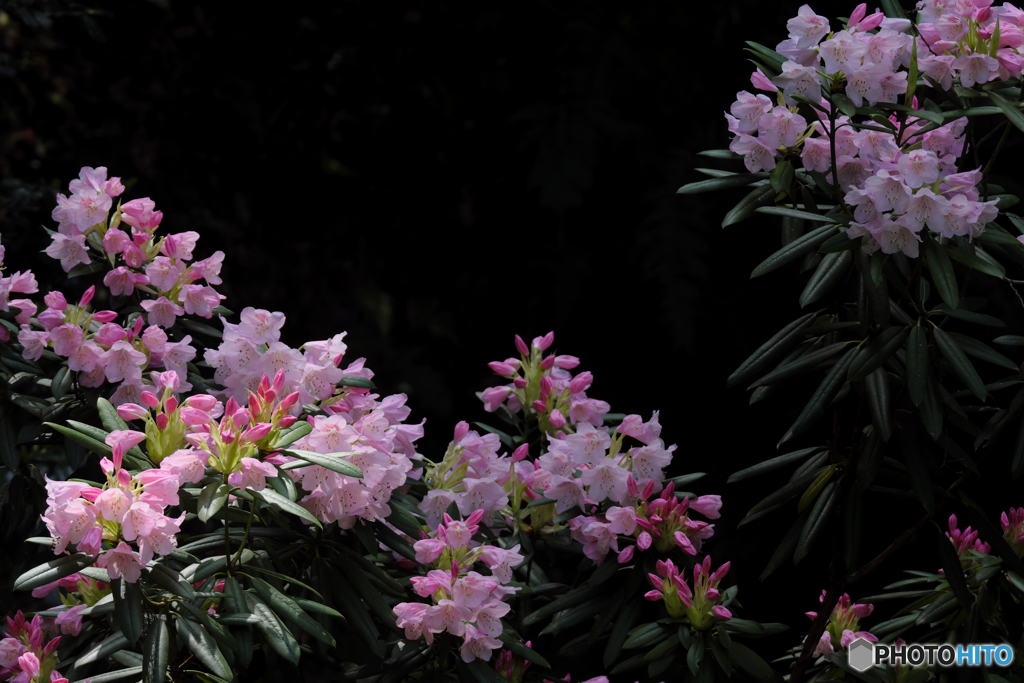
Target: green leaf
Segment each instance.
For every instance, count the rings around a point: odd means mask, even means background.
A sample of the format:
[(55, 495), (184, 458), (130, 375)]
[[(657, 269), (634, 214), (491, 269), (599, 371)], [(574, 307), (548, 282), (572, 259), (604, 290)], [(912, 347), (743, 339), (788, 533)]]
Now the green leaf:
[(878, 473), (886, 447), (886, 442), (880, 438), (878, 430), (872, 427), (867, 431), (861, 443), (860, 456), (858, 461), (856, 474), (857, 484), (861, 492), (871, 485)]
[(868, 374), (881, 367), (889, 360), (903, 344), (909, 333), (909, 328), (898, 326), (893, 326), (884, 330), (860, 349), (857, 356), (851, 363), (847, 374), (849, 379), (853, 381), (863, 380)]
[(380, 638), (378, 629), (372, 620), (365, 604), (346, 578), (332, 570), (321, 569), (326, 572), (327, 581), (330, 585), (334, 599), (335, 605), (344, 616), (348, 624), (359, 638), (376, 657), (382, 659), (385, 654), (385, 647)]
[(800, 210), (779, 206), (763, 206), (756, 209), (757, 213), (790, 217), (819, 222), (829, 223), (833, 230), (838, 228), (833, 219), (827, 216)]
[(761, 683), (773, 683), (780, 678), (777, 673), (759, 656), (746, 646), (741, 643), (734, 642), (730, 650), (730, 655), (735, 666), (752, 679)]
[(301, 652), (297, 641), (281, 619), (264, 603), (250, 593), (243, 593), (253, 614), (260, 618), (260, 622), (255, 626), (262, 637), (279, 656), (293, 664), (298, 664)]
[(14, 581), (13, 590), (17, 591), (24, 590), (30, 590), (48, 584), (75, 573), (93, 564), (96, 559), (84, 553), (77, 553), (67, 556), (62, 556), (42, 564), (22, 574)]
[[(914, 41), (911, 53), (911, 58), (907, 77), (908, 81), (908, 86), (905, 94), (904, 101), (908, 103), (913, 101), (919, 75), (918, 56), (917, 41)], [(939, 124), (942, 121), (941, 116), (939, 116)]]
[(829, 526), (839, 498), (835, 482), (829, 484), (818, 497), (810, 511), (808, 519), (801, 532), (793, 557), (794, 564), (798, 564), (807, 554), (815, 542)]
[(993, 339), (993, 342), (999, 344), (1009, 346), (1024, 346), (1024, 336), (1012, 335), (1003, 335)]
[(734, 160), (743, 159), (742, 155), (737, 154), (727, 149), (723, 149), (721, 150), (706, 150), (697, 153), (697, 156), (701, 156), (720, 159)]
[(728, 478), (727, 483), (732, 483), (756, 476), (760, 476), (768, 472), (775, 470), (793, 462), (797, 462), (822, 449), (822, 447), (810, 447), (775, 457), (735, 473)]
[(781, 194), (789, 190), (794, 178), (794, 169), (792, 164), (787, 160), (780, 160), (770, 174), (770, 183), (773, 189), (777, 194)]
[(808, 282), (800, 296), (799, 301), (801, 308), (817, 301), (835, 286), (846, 272), (852, 262), (852, 253), (849, 250), (825, 255)]
[(229, 485), (219, 481), (214, 481), (203, 488), (198, 499), (197, 515), (202, 522), (206, 522), (220, 511), (227, 502), (231, 489)]
[(723, 189), (730, 189), (749, 185), (754, 182), (768, 178), (768, 173), (751, 173), (749, 174), (739, 174), (705, 180), (686, 184), (677, 190), (677, 194), (695, 194)]
[(974, 254), (970, 254), (963, 250), (949, 245), (943, 245), (943, 248), (949, 257), (969, 267), (996, 278), (1003, 279), (1006, 274), (1005, 267), (985, 252), (976, 246)]
[(344, 452), (325, 454), (302, 450), (292, 449), (285, 449), (280, 452), (305, 462), (300, 463), (292, 462), (281, 467), (281, 469), (289, 470), (307, 466), (311, 464), (317, 465), (351, 478), (360, 478), (364, 475), (358, 467), (341, 458), (343, 456), (356, 455), (356, 452)]
[(995, 92), (990, 91), (988, 95), (994, 105), (996, 105), (1011, 123), (1020, 130), (1024, 132), (1024, 116), (1015, 104)]
[(952, 309), (944, 304), (939, 304), (935, 309), (956, 319), (997, 328), (1005, 327), (1006, 323), (1002, 320), (993, 316), (963, 309)]
[(205, 666), (215, 675), (228, 680), (234, 678), (231, 670), (223, 654), (211, 635), (199, 624), (180, 616), (176, 621), (177, 634), (185, 641), (187, 649)]
[(376, 385), (368, 378), (356, 375), (343, 375), (342, 379), (338, 383), (339, 386), (343, 386), (366, 389), (376, 391)]
[(111, 635), (95, 645), (75, 659), (74, 668), (75, 670), (104, 659), (113, 653), (129, 646), (128, 640), (119, 632)]
[(833, 224), (820, 227), (796, 239), (784, 246), (766, 259), (753, 270), (750, 277), (754, 278), (768, 273), (807, 254), (815, 251), (825, 239), (837, 230), (837, 226)]
[(177, 324), (187, 331), (219, 339), (223, 338), (223, 332), (209, 325), (184, 318), (177, 318)]
[(722, 223), (722, 227), (725, 228), (750, 217), (756, 209), (767, 204), (772, 202), (777, 194), (770, 184), (765, 186), (755, 188), (731, 210), (727, 213)]
[(130, 677), (134, 678), (143, 673), (143, 666), (135, 666), (121, 669), (120, 669), (97, 675), (89, 676), (88, 683), (108, 683)]
[(128, 429), (127, 423), (118, 415), (115, 407), (106, 398), (100, 397), (97, 400), (96, 407), (101, 420), (103, 427), (109, 432)]
[(336, 645), (335, 639), (316, 621), (307, 614), (290, 598), (263, 580), (257, 577), (250, 577), (250, 581), (253, 587), (268, 606), (285, 619), (297, 625), (304, 631), (333, 649)]
[(298, 440), (312, 431), (312, 427), (307, 421), (298, 422), (292, 427), (281, 432), (277, 440), (272, 448), (278, 449), (283, 448)]
[[(576, 606), (562, 612), (540, 631), (541, 635), (555, 633), (593, 618), (608, 608), (610, 600), (595, 599)], [(629, 647), (628, 641), (625, 647)]]
[(356, 594), (360, 596), (376, 617), (386, 626), (400, 636), (404, 632), (397, 627), (394, 614), (391, 607), (385, 601), (381, 593), (373, 588), (363, 569), (357, 564), (353, 562), (342, 562), (337, 565)]
[(980, 401), (986, 401), (987, 393), (983, 382), (975, 369), (959, 346), (950, 335), (940, 328), (935, 326), (933, 333), (937, 346), (950, 365), (956, 375)]
[(151, 564), (148, 568), (148, 578), (154, 583), (165, 590), (181, 597), (191, 600), (195, 599), (195, 593), (193, 588), (189, 583), (182, 580), (178, 572), (162, 564)]
[(797, 376), (815, 368), (820, 364), (848, 347), (849, 342), (838, 342), (822, 348), (802, 355), (790, 362), (775, 369), (754, 382), (748, 389), (754, 388), (759, 386), (776, 384), (792, 377)]
[(606, 668), (612, 665), (617, 660), (630, 631), (638, 619), (643, 606), (642, 601), (638, 600), (627, 600), (621, 611), (619, 618), (615, 621), (603, 654), (603, 663)]
[(884, 368), (880, 367), (866, 376), (864, 381), (870, 410), (873, 422), (883, 441), (888, 442), (892, 432), (892, 418), (888, 376)]
[(1018, 366), (1009, 359), (991, 348), (982, 342), (970, 336), (954, 332), (947, 333), (954, 340), (967, 355), (999, 366), (1015, 372), (1019, 372)]
[[(820, 467), (804, 473), (782, 487), (767, 496), (750, 509), (744, 519), (750, 518), (762, 511), (789, 500), (804, 492), (810, 484), (823, 475), (830, 467)], [(739, 526), (743, 526), (743, 520)]]
[(52, 379), (51, 386), (51, 392), (55, 399), (59, 400), (65, 396), (70, 389), (75, 375), (69, 370), (67, 366), (61, 366), (57, 371)]
[(45, 422), (44, 424), (62, 434), (87, 449), (103, 457), (110, 457), (111, 453), (111, 449), (105, 443), (67, 426), (57, 424), (50, 422)]
[(815, 313), (809, 313), (788, 324), (760, 347), (737, 368), (727, 380), (727, 387), (732, 387), (749, 382), (759, 376), (775, 362), (784, 356), (793, 345), (800, 341), (806, 328), (815, 319)]
[(937, 440), (942, 430), (943, 421), (942, 400), (940, 396), (940, 391), (934, 376), (929, 372), (927, 378), (927, 386), (920, 410), (920, 418), (927, 432), (933, 440)]
[(321, 522), (305, 508), (290, 500), (270, 488), (266, 488), (258, 493), (265, 501), (273, 507), (282, 511), (304, 518), (319, 528), (323, 528)]
[(149, 626), (143, 650), (143, 659), (144, 681), (161, 683), (165, 680), (170, 654), (170, 639), (169, 632), (165, 618), (161, 614)]
[(141, 589), (138, 583), (130, 583), (119, 578), (110, 581), (111, 592), (113, 596), (115, 618), (122, 633), (133, 646), (141, 636), (144, 627), (143, 614), (143, 598)]
[(411, 560), (415, 560), (415, 551), (411, 544), (404, 538), (396, 533), (385, 525), (379, 522), (375, 522), (374, 526), (377, 539), (390, 549)]
[(856, 353), (856, 349), (850, 349), (829, 371), (817, 388), (793, 424), (780, 440), (779, 445), (804, 432), (815, 421), (822, 416), (845, 382), (848, 369)]
[(920, 406), (924, 398), (926, 389), (929, 358), (928, 344), (925, 331), (922, 327), (915, 325), (910, 331), (907, 343), (907, 389), (912, 402), (916, 406)]
[(419, 534), (423, 527), (418, 519), (410, 512), (400, 505), (391, 502), (391, 514), (387, 517), (387, 521), (404, 533), (414, 538), (418, 538)]
[(576, 588), (553, 601), (533, 611), (524, 618), (522, 623), (526, 626), (537, 623), (559, 612), (576, 606), (592, 599), (604, 592), (604, 587), (585, 584)]
[(925, 260), (935, 286), (943, 300), (952, 309), (958, 308), (959, 298), (958, 287), (952, 265), (946, 251), (942, 249), (934, 239), (928, 237), (924, 242)]

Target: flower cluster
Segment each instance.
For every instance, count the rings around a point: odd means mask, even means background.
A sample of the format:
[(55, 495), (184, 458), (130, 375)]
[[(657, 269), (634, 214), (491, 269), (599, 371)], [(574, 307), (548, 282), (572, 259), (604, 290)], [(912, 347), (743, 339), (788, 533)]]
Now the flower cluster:
[[(42, 517), (54, 541), (54, 554), (63, 554), (69, 543), (77, 545), (77, 550), (98, 557), (96, 565), (106, 568), (110, 580), (121, 577), (132, 584), (138, 580), (142, 569), (156, 554), (167, 555), (177, 547), (176, 536), (185, 517), (184, 513), (176, 519), (164, 515), (165, 507), (179, 505), (178, 489), (187, 479), (165, 459), (160, 468), (145, 470), (133, 476), (121, 466), (124, 451), (141, 442), (145, 437), (140, 432), (126, 431), (111, 432), (105, 441), (112, 447), (112, 460), (104, 458), (99, 461), (108, 481), (100, 488), (81, 482), (60, 482), (47, 479), (47, 508)], [(113, 547), (103, 551), (104, 540)], [(134, 543), (138, 549), (132, 548), (128, 543)]]
[[(866, 631), (857, 631), (860, 619), (869, 616), (873, 610), (873, 604), (852, 603), (848, 595), (844, 593), (840, 598), (833, 610), (825, 629), (813, 653), (815, 657), (823, 655), (827, 657), (837, 650), (844, 649), (857, 638), (864, 638), (871, 642), (878, 642), (877, 637)], [(817, 616), (817, 611), (804, 613), (813, 621)], [(822, 591), (819, 601), (823, 602), (828, 591)]]
[(512, 462), (520, 461), (527, 456), (528, 446), (520, 446), (512, 457), (499, 454), (500, 437), (494, 433), (481, 435), (463, 421), (456, 425), (453, 439), (440, 463), (425, 462), (424, 480), (430, 490), (418, 507), (425, 513), (428, 526), (435, 528), (453, 501), (464, 516), (478, 509), (484, 512), (482, 522), (489, 525), (493, 524), (493, 514), (509, 505), (509, 490), (511, 486)]
[[(30, 270), (23, 272), (18, 271), (6, 277), (0, 273), (0, 311), (7, 312), (11, 305), (19, 309), (19, 313), (14, 320), (20, 325), (28, 323), (37, 310), (36, 306), (30, 299), (9, 299), (12, 293), (30, 294), (38, 292), (38, 286), (34, 274)], [(10, 332), (6, 327), (0, 326), (0, 342), (7, 342), (10, 337)], [(4, 268), (5, 247), (0, 243), (0, 271)]]
[(38, 614), (28, 623), (20, 609), (13, 619), (7, 617), (8, 633), (0, 642), (0, 680), (9, 680), (13, 683), (67, 683), (67, 679), (55, 670), (57, 662), (56, 651), (62, 637), (58, 636), (44, 645), (44, 628), (42, 619)]
[(523, 411), (536, 417), (543, 432), (550, 434), (565, 428), (566, 421), (573, 425), (584, 421), (597, 425), (603, 424), (602, 416), (610, 410), (609, 403), (586, 397), (586, 391), (594, 381), (591, 372), (583, 372), (574, 376), (568, 371), (579, 366), (579, 358), (567, 355), (543, 354), (554, 343), (554, 333), (550, 332), (544, 336), (535, 338), (529, 348), (519, 335), (515, 335), (515, 345), (520, 354), (520, 359), (513, 358), (489, 363), (489, 367), (498, 375), (512, 380), (511, 384), (486, 390), (482, 394), (485, 410), (493, 413), (502, 403), (513, 412)]
[(1018, 557), (1024, 556), (1024, 507), (1012, 508), (1007, 512), (1001, 513), (1001, 526), (1005, 540), (1009, 543)]
[(946, 534), (956, 549), (958, 556), (962, 558), (970, 551), (974, 551), (983, 554), (989, 554), (991, 548), (989, 544), (981, 541), (978, 532), (972, 530), (970, 526), (963, 530), (958, 529), (958, 523), (956, 515), (952, 514), (948, 521), (949, 530)]
[[(883, 18), (880, 13), (866, 17), (863, 4), (856, 9), (847, 29), (831, 35), (827, 18), (816, 15), (806, 4), (787, 25), (791, 36), (775, 48), (787, 58), (782, 75), (770, 80), (758, 69), (750, 78), (755, 87), (777, 95), (781, 100), (776, 107), (768, 96), (741, 91), (726, 118), (734, 138), (729, 149), (742, 155), (749, 171), (773, 170), (776, 157), (799, 157), (805, 170), (820, 172), (842, 189), (845, 203), (854, 209), (854, 219), (847, 234), (851, 239), (864, 236), (863, 249), (918, 257), (921, 230), (926, 226), (937, 235), (975, 237), (998, 215), (997, 200), (981, 202), (976, 188), (983, 178), (979, 170), (957, 173), (957, 159), (964, 150), (965, 117), (925, 131), (925, 119), (912, 116), (904, 123), (894, 115), (887, 120), (877, 117), (864, 126), (836, 113), (821, 94), (818, 72), (822, 71), (833, 86), (845, 82), (846, 95), (856, 104), (896, 103), (896, 96), (908, 92), (907, 73), (897, 69), (910, 66), (911, 57), (919, 57), (921, 70), (950, 88), (953, 70), (942, 77), (934, 69), (947, 62), (966, 87), (981, 77), (978, 64), (984, 59), (995, 59), (974, 51), (964, 32), (942, 33), (956, 36), (952, 43), (944, 39), (918, 45), (905, 32), (910, 22)], [(794, 93), (810, 99), (820, 120), (809, 123), (796, 111)], [(969, 2), (957, 3), (959, 12), (969, 7), (976, 17), (963, 22), (972, 40), (979, 40), (978, 16), (986, 13)], [(939, 7), (950, 3), (928, 2), (939, 23), (961, 15)], [(1017, 61), (1016, 76), (1020, 71), (1016, 45), (999, 51)], [(930, 49), (951, 50), (955, 47), (965, 54), (929, 54)], [(1006, 28), (1008, 37), (1021, 35), (1021, 29)], [(834, 145), (836, 178), (832, 179)], [(995, 69), (980, 82), (999, 72)], [(1011, 13), (1015, 21), (1019, 10)]]
[[(400, 603), (394, 607), (398, 626), (405, 629), (406, 639), (415, 640), (423, 636), (431, 644), (434, 634), (446, 631), (463, 639), (461, 654), (464, 661), (469, 662), (477, 658), (489, 660), (493, 650), (502, 647), (497, 637), (504, 631), (501, 619), (511, 608), (503, 599), (519, 589), (505, 585), (512, 580), (512, 569), (523, 561), (518, 545), (510, 549), (476, 543), (472, 539), (484, 514), (483, 510), (477, 510), (461, 522), (446, 515), (442, 524), (438, 525), (435, 537), (423, 538), (414, 544), (417, 562), (434, 566), (426, 575), (412, 578), (413, 589), (422, 597), (432, 599), (433, 604), (417, 603)], [(491, 571), (491, 576), (483, 576), (470, 568), (478, 561), (483, 562)]]
[(919, 71), (949, 90), (955, 77), (964, 88), (994, 80), (1007, 80), (1021, 75), (1024, 63), (1019, 51), (1024, 43), (1024, 12), (1012, 5), (992, 6), (991, 2), (972, 2), (968, 0), (922, 0), (917, 4), (918, 54)]
[(718, 495), (702, 496), (691, 501), (688, 497), (677, 501), (674, 483), (670, 481), (658, 498), (648, 502), (654, 487), (650, 480), (641, 492), (631, 474), (627, 480), (628, 489), (636, 501), (634, 506), (612, 506), (600, 517), (581, 517), (570, 522), (574, 538), (584, 544), (584, 553), (599, 564), (610, 549), (618, 550), (618, 534), (635, 537), (635, 544), (624, 548), (619, 554), (618, 561), (622, 563), (631, 560), (636, 548), (644, 552), (653, 545), (658, 552), (666, 553), (676, 546), (689, 555), (695, 555), (700, 551), (703, 541), (713, 535), (714, 524), (689, 518), (689, 511), (696, 511), (712, 520), (720, 517), (721, 499)]
[[(418, 458), (413, 442), (423, 435), (423, 424), (402, 424), (412, 411), (405, 405), (405, 394), (391, 395), (378, 402), (379, 396), (364, 389), (349, 389), (341, 400), (328, 405), (329, 416), (318, 415), (307, 418), (313, 430), (294, 443), (293, 448), (324, 454), (332, 454), (359, 468), (363, 474), (361, 478), (349, 477), (319, 465), (312, 465), (285, 470), (308, 494), (298, 502), (324, 523), (337, 522), (341, 528), (350, 529), (359, 518), (369, 522), (385, 519), (391, 512), (388, 502), (393, 491), (405, 483), (413, 468), (412, 458)], [(267, 458), (267, 462), (282, 465), (295, 462), (296, 458), (281, 453)]]
[(112, 311), (90, 312), (87, 308), (95, 293), (95, 287), (89, 287), (77, 305), (70, 305), (60, 292), (50, 292), (43, 298), (47, 308), (36, 318), (42, 330), (33, 330), (29, 324), (23, 324), (18, 339), (24, 348), (23, 356), (36, 361), (48, 345), (59, 356), (67, 358), (69, 370), (79, 373), (78, 380), (82, 386), (97, 387), (107, 382), (120, 384), (110, 401), (116, 405), (138, 400), (143, 392), (152, 388), (143, 376), (143, 371), (163, 368), (177, 376), (175, 391), (189, 392), (192, 387), (187, 381), (187, 363), (197, 355), (189, 335), (176, 342), (169, 342), (167, 333), (157, 325), (144, 326), (143, 316), (138, 316), (127, 329), (114, 322), (118, 314)]
[(679, 570), (670, 560), (663, 561), (659, 560), (656, 564), (657, 573), (649, 573), (648, 577), (654, 589), (645, 594), (645, 598), (650, 601), (664, 600), (667, 611), (673, 617), (688, 617), (691, 627), (697, 630), (706, 630), (718, 620), (729, 620), (732, 616), (731, 611), (719, 603), (723, 597), (718, 588), (719, 583), (728, 573), (731, 564), (727, 562), (712, 573), (710, 556), (706, 556), (703, 561), (694, 565), (694, 586), (692, 591)]

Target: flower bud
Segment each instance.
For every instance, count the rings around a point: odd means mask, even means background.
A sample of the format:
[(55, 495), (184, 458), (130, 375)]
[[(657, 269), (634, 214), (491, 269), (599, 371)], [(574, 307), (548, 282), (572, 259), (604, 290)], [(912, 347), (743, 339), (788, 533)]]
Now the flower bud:
[(44, 296), (44, 302), (46, 306), (52, 309), (62, 311), (67, 310), (67, 303), (63, 294), (59, 291), (52, 291)]
[(130, 403), (126, 403), (117, 407), (117, 413), (122, 419), (127, 421), (139, 419), (144, 419), (150, 412), (142, 406)]
[(488, 362), (488, 367), (495, 373), (504, 377), (512, 377), (515, 373), (515, 369), (507, 363), (498, 361)]
[(559, 355), (555, 357), (554, 365), (560, 368), (568, 370), (573, 369), (579, 365), (580, 361), (577, 357), (569, 355)]
[(518, 389), (522, 389), (527, 388), (528, 384), (526, 379), (522, 377), (516, 377), (513, 382), (514, 386)]
[(542, 400), (537, 400), (532, 403), (532, 406), (537, 413), (542, 413), (546, 412), (546, 405)]
[(215, 397), (204, 394), (196, 394), (185, 399), (184, 405), (197, 410), (205, 412), (208, 412), (216, 406), (217, 401)]
[(83, 308), (89, 304), (93, 298), (95, 294), (95, 285), (88, 288), (84, 293), (79, 303), (79, 307)]
[(465, 438), (469, 431), (469, 427), (468, 423), (464, 421), (460, 421), (455, 428), (453, 437), (453, 441), (458, 442)]
[(153, 408), (159, 406), (159, 400), (157, 396), (149, 390), (141, 392), (141, 399), (144, 405)]
[(633, 557), (635, 549), (635, 546), (629, 545), (619, 553), (617, 559), (618, 563), (621, 564), (629, 562)]
[(102, 324), (111, 322), (116, 319), (118, 315), (115, 311), (106, 310), (93, 313), (93, 320)]
[(571, 394), (578, 394), (586, 390), (593, 383), (593, 374), (589, 371), (585, 371), (572, 379), (569, 385), (569, 390)]
[(291, 426), (297, 421), (298, 417), (288, 415), (279, 419), (276, 425), (280, 428), (283, 429), (287, 428)]
[(517, 448), (514, 452), (512, 458), (514, 462), (519, 462), (525, 459), (528, 455), (529, 445), (524, 443)]
[(558, 409), (552, 411), (549, 417), (550, 424), (556, 429), (561, 429), (566, 423), (566, 419)]
[(550, 370), (554, 365), (555, 360), (555, 356), (549, 355), (542, 360), (541, 365), (541, 370)]
[(252, 443), (258, 442), (267, 436), (273, 428), (275, 426), (270, 423), (260, 423), (251, 427), (242, 433), (242, 438), (246, 441)]
[(158, 413), (154, 418), (158, 428), (162, 431), (166, 428), (168, 423), (169, 423), (169, 419), (165, 413)]
[(532, 346), (542, 352), (551, 346), (554, 340), (554, 332), (552, 331), (541, 337), (537, 337), (533, 339)]
[(515, 335), (515, 344), (518, 351), (524, 356), (529, 357), (530, 354), (529, 349), (523, 339), (519, 335)]

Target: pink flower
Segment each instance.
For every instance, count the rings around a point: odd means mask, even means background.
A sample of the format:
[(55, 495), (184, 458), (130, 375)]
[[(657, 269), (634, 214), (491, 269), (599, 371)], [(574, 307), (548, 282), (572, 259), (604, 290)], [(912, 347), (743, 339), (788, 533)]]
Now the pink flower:
[(152, 325), (157, 325), (161, 327), (168, 328), (174, 325), (175, 317), (184, 315), (185, 311), (182, 307), (170, 301), (166, 297), (162, 296), (155, 301), (146, 299), (139, 303), (147, 313), (148, 322)]
[(104, 275), (103, 284), (110, 288), (111, 294), (115, 296), (130, 296), (133, 292), (136, 285), (148, 283), (148, 279), (146, 275), (135, 273), (124, 266), (120, 266)]
[(277, 471), (272, 465), (253, 458), (242, 458), (241, 462), (242, 468), (241, 472), (236, 471), (229, 475), (229, 483), (243, 489), (250, 489), (254, 491), (262, 491), (266, 486), (266, 476), (272, 477), (277, 475)]
[(790, 38), (796, 41), (799, 48), (811, 48), (817, 45), (830, 31), (828, 18), (816, 14), (809, 6), (805, 4), (799, 8), (797, 17), (791, 19), (786, 23)]
[(225, 297), (219, 294), (211, 286), (189, 285), (183, 285), (179, 294), (179, 301), (183, 302), (185, 313), (193, 314), (208, 318), (212, 317), (212, 309)]
[(109, 550), (99, 557), (98, 564), (106, 568), (111, 579), (122, 577), (129, 583), (136, 583), (140, 576), (142, 567), (139, 556), (122, 540), (117, 547)]
[(60, 629), (61, 633), (77, 636), (81, 630), (82, 620), (80, 612), (85, 609), (86, 605), (80, 604), (71, 607), (59, 614), (56, 618), (55, 623)]
[(162, 212), (154, 211), (155, 204), (149, 197), (132, 200), (121, 205), (122, 221), (133, 227), (146, 233), (150, 233), (158, 227), (162, 219)]
[[(467, 626), (465, 629), (465, 639), (460, 649), (461, 656), (464, 662), (471, 662), (478, 658), (487, 661), (490, 659), (492, 651), (502, 647), (501, 642), (493, 638), (488, 636), (474, 626)], [(454, 635), (461, 635), (461, 633)]]
[(68, 273), (77, 263), (87, 264), (92, 263), (88, 256), (85, 244), (85, 236), (81, 234), (70, 236), (55, 232), (51, 237), (53, 243), (44, 251), (52, 258), (60, 260), (63, 269)]

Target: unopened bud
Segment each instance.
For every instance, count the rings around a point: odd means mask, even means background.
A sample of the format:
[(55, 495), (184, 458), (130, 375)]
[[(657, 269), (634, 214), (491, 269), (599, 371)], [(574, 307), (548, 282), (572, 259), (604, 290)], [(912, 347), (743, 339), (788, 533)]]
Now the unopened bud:
[(141, 400), (143, 404), (149, 407), (154, 408), (159, 405), (159, 400), (157, 396), (153, 393), (147, 390), (141, 393)]
[(95, 286), (93, 285), (88, 288), (84, 293), (79, 303), (79, 307), (83, 308), (89, 304), (93, 298), (95, 294)]
[(524, 356), (529, 357), (529, 349), (523, 339), (519, 335), (515, 335), (515, 344), (518, 351)]

